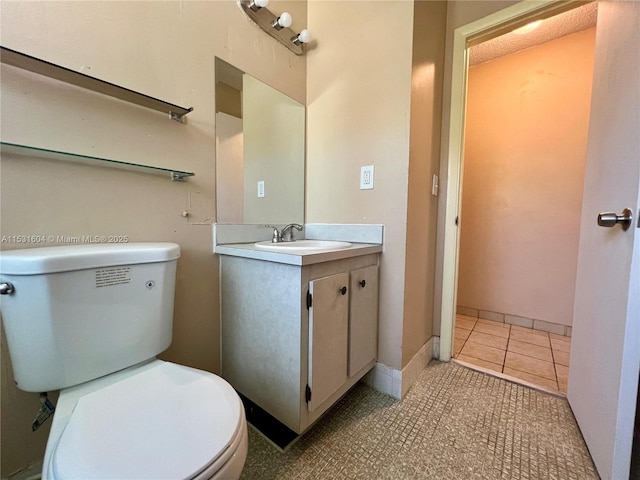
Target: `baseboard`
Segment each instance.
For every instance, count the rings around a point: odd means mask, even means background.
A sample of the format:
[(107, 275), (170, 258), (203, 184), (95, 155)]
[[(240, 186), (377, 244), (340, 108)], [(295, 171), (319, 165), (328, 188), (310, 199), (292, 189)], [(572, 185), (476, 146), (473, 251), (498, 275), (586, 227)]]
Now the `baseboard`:
[(363, 377), (362, 381), (377, 390), (399, 400), (405, 395), (427, 365), (434, 356), (434, 345), (439, 339), (439, 337), (431, 337), (419, 350), (402, 370), (395, 369), (379, 362), (376, 363), (372, 370)]
[(434, 356), (434, 337), (432, 336), (420, 349), (403, 369), (401, 377), (401, 396), (404, 397), (405, 395)]
[(374, 365), (373, 369), (364, 376), (361, 381), (380, 392), (391, 396), (397, 399), (401, 399), (401, 392), (402, 372), (379, 362)]
[(572, 328), (571, 326), (538, 319), (529, 318), (511, 314), (484, 310), (458, 305), (455, 312), (460, 315), (464, 315), (482, 319), (505, 323), (547, 332), (570, 337), (572, 334)]
[(25, 469), (15, 473), (9, 476), (6, 480), (40, 480), (43, 466), (42, 460), (38, 462), (31, 465)]

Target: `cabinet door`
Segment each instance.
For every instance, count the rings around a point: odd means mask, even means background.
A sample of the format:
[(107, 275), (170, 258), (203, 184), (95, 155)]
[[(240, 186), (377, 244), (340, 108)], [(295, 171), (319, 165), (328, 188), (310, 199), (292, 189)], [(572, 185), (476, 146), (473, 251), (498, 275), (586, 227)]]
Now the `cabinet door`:
[(347, 272), (318, 279), (309, 282), (309, 289), (312, 296), (312, 304), (309, 310), (309, 363), (308, 382), (311, 392), (311, 398), (308, 402), (308, 410), (312, 412), (325, 401), (345, 383), (347, 378), (348, 307), (349, 301), (348, 283), (349, 277)]
[(378, 266), (374, 265), (350, 272), (350, 302), (349, 325), (349, 342), (348, 373), (349, 377), (354, 375), (367, 364), (376, 358), (377, 350), (378, 315)]

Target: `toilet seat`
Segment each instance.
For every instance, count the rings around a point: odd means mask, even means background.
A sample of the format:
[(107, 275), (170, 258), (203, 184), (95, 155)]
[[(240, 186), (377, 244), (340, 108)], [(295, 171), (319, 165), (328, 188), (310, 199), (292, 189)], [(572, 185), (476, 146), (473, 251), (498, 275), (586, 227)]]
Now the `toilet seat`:
[(84, 478), (112, 480), (120, 478), (155, 479), (192, 479), (202, 476), (211, 477), (226, 458), (234, 455), (230, 450), (238, 447), (242, 434), (246, 435), (243, 407), (237, 394), (226, 381), (210, 373), (166, 362), (157, 361), (150, 367), (145, 367), (138, 373), (82, 396), (78, 399), (53, 452), (50, 465), (52, 478)]

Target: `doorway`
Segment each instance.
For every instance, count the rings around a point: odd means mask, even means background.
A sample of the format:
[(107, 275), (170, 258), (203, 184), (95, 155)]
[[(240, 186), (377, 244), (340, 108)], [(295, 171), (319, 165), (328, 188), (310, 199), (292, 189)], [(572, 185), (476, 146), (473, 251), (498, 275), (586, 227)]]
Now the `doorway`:
[(566, 393), (582, 199), (593, 71), (597, 6), (591, 3), (515, 30), (469, 48), (469, 62), (462, 179), (459, 265), (457, 279), (457, 317), (454, 334), (453, 358), (473, 367), (481, 367), (554, 392)]
[(442, 282), (440, 314), (441, 320), (439, 358), (444, 361), (450, 360), (454, 353), (454, 318), (456, 314), (460, 239), (458, 227), (460, 210), (462, 199), (462, 179), (467, 85), (469, 66), (469, 50), (475, 45), (480, 44), (537, 20), (552, 17), (585, 4), (569, 4), (552, 0), (545, 0), (534, 5), (523, 2), (454, 30), (451, 91), (450, 116), (448, 120), (447, 170), (446, 175), (448, 179), (443, 218), (442, 271)]

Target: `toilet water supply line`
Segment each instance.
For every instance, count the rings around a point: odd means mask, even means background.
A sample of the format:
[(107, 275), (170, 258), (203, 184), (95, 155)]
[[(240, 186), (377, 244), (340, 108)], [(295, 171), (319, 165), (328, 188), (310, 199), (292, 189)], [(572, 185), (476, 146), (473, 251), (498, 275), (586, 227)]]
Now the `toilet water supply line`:
[(40, 394), (40, 401), (41, 405), (32, 424), (32, 431), (34, 432), (39, 429), (42, 424), (55, 412), (55, 407), (52, 402), (48, 399), (48, 395), (46, 391)]

